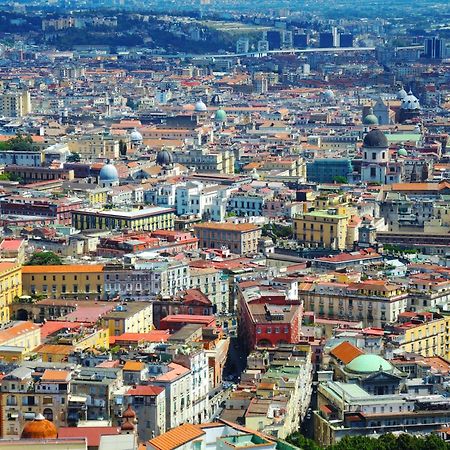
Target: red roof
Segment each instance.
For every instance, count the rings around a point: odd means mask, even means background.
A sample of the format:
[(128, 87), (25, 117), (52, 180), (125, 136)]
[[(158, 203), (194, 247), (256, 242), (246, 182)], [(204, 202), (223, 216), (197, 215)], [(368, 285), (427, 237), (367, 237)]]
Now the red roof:
[(88, 447), (99, 447), (100, 443), (101, 436), (108, 435), (116, 435), (120, 434), (120, 429), (117, 427), (100, 427), (62, 427), (58, 428), (58, 438), (86, 438)]
[(361, 350), (349, 342), (345, 341), (333, 348), (330, 352), (331, 355), (335, 357), (341, 361), (345, 364), (349, 363), (358, 356), (362, 355), (363, 353)]
[(206, 316), (200, 315), (183, 315), (180, 314), (176, 315), (169, 315), (161, 319), (161, 323), (165, 322), (166, 323), (194, 323), (203, 324), (207, 326), (212, 325), (215, 321), (215, 317), (211, 315)]
[(42, 340), (62, 329), (75, 329), (80, 327), (81, 323), (72, 322), (64, 321), (49, 321), (42, 325), (40, 331)]
[(127, 391), (126, 395), (131, 395), (131, 396), (135, 395), (140, 396), (155, 396), (160, 394), (164, 392), (164, 388), (159, 386), (145, 385), (139, 385), (133, 388), (132, 388)]

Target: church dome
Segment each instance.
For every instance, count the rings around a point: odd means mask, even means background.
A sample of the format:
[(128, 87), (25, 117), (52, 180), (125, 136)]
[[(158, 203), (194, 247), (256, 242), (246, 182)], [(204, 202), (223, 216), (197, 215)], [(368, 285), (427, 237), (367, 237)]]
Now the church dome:
[(420, 104), (418, 98), (413, 95), (411, 91), (402, 99), (401, 105), (401, 109), (410, 111), (413, 110), (419, 110), (420, 108)]
[(393, 367), (391, 363), (379, 356), (374, 354), (365, 354), (355, 357), (350, 363), (346, 365), (346, 370), (350, 372), (362, 374), (368, 374), (380, 371), (391, 372), (393, 371)]
[(205, 112), (207, 111), (207, 107), (205, 103), (201, 100), (199, 100), (195, 105), (195, 112)]
[(335, 96), (334, 92), (330, 89), (326, 89), (322, 94), (323, 97), (325, 101), (333, 101), (335, 100)]
[(397, 98), (398, 100), (402, 100), (408, 95), (406, 91), (403, 88), (399, 90), (397, 94)]
[(56, 439), (58, 434), (57, 429), (53, 422), (47, 420), (39, 413), (34, 420), (29, 422), (24, 426), (21, 436), (22, 439)]
[(215, 120), (219, 122), (225, 122), (227, 118), (227, 114), (226, 113), (223, 109), (220, 109), (216, 111), (215, 116)]
[(173, 164), (173, 157), (171, 153), (167, 150), (162, 150), (158, 152), (156, 159), (156, 164), (160, 166), (168, 166), (172, 164)]
[(378, 125), (379, 123), (378, 119), (372, 112), (370, 115), (370, 113), (363, 118), (363, 123), (366, 125)]
[(100, 181), (117, 181), (119, 178), (118, 172), (116, 168), (113, 164), (109, 163), (108, 163), (104, 165), (100, 171), (99, 178)]
[(132, 409), (131, 404), (128, 404), (128, 405), (127, 409), (123, 412), (122, 417), (125, 419), (132, 419), (136, 418), (136, 412)]
[(135, 129), (131, 132), (130, 137), (130, 138), (133, 143), (142, 142), (143, 138), (142, 134), (137, 130)]
[(374, 129), (365, 135), (363, 142), (364, 147), (369, 148), (387, 148), (389, 145), (386, 137), (385, 134), (378, 129)]
[(404, 157), (408, 156), (408, 152), (407, 151), (405, 148), (400, 148), (397, 152), (398, 156), (402, 156)]

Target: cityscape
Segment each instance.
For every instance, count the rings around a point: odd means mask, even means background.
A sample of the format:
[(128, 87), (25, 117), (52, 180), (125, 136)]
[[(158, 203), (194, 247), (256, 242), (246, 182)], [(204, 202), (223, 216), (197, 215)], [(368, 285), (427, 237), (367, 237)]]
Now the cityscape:
[(0, 450), (359, 450), (450, 450), (450, 6), (447, 0), (375, 1), (199, 0), (14, 0), (0, 0)]

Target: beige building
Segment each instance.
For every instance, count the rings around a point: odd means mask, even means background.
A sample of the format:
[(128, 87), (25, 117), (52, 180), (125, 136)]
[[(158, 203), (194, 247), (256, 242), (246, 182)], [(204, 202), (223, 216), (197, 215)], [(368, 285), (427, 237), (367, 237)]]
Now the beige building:
[(32, 109), (31, 104), (31, 99), (29, 91), (25, 90), (21, 92), (6, 92), (0, 95), (0, 116), (9, 117), (22, 117), (30, 114)]
[(260, 227), (256, 225), (248, 223), (217, 223), (207, 222), (194, 225), (194, 234), (199, 240), (199, 245), (201, 248), (214, 249), (228, 248), (233, 253), (243, 255), (255, 254), (258, 250), (258, 240), (261, 236), (262, 231)]
[(235, 160), (233, 152), (227, 150), (221, 151), (212, 151), (207, 148), (196, 148), (186, 151), (177, 151), (173, 153), (174, 162), (190, 168), (195, 168), (195, 171), (199, 173), (209, 173), (232, 174), (234, 173), (234, 166)]
[(118, 137), (107, 134), (92, 134), (88, 135), (84, 135), (73, 139), (68, 142), (69, 148), (71, 152), (80, 154), (82, 159), (90, 160), (94, 160), (98, 158), (107, 158), (113, 160), (119, 158), (119, 145), (120, 140)]

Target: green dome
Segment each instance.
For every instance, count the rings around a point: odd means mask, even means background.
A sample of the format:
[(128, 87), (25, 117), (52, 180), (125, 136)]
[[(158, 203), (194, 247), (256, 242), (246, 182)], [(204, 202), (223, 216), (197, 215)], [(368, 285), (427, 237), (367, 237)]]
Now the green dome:
[(409, 153), (405, 150), (407, 149), (401, 148), (397, 151), (397, 154), (400, 156), (407, 156), (408, 154)]
[(350, 372), (364, 374), (368, 374), (372, 373), (377, 372), (381, 369), (382, 371), (389, 372), (393, 371), (393, 367), (388, 361), (377, 355), (369, 354), (363, 354), (353, 359), (350, 363), (346, 365), (346, 370)]
[(369, 114), (364, 117), (363, 122), (366, 125), (377, 125), (379, 124), (378, 119), (374, 114)]
[(216, 111), (215, 116), (215, 120), (218, 121), (222, 122), (226, 121), (227, 117), (227, 116), (226, 112), (222, 109), (220, 109)]

